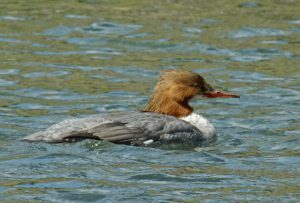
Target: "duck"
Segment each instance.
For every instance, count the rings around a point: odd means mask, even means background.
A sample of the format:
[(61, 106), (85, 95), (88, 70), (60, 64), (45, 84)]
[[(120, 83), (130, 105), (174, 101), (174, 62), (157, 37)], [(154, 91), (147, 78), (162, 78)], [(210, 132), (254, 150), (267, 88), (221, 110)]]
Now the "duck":
[(189, 101), (197, 96), (209, 98), (240, 98), (240, 95), (232, 94), (227, 92), (216, 90), (199, 74), (191, 71), (183, 70), (166, 70), (161, 73), (145, 108), (141, 111), (111, 113), (105, 114), (97, 114), (82, 118), (74, 118), (65, 120), (51, 126), (44, 130), (32, 134), (23, 138), (24, 141), (35, 142), (60, 143), (69, 142), (75, 142), (87, 139), (101, 140), (111, 142), (117, 144), (123, 144), (137, 146), (148, 146), (156, 144), (168, 144), (172, 143), (183, 144), (191, 144), (197, 146), (215, 141), (217, 137), (217, 133), (215, 128), (206, 118), (199, 114), (195, 113), (189, 103)]

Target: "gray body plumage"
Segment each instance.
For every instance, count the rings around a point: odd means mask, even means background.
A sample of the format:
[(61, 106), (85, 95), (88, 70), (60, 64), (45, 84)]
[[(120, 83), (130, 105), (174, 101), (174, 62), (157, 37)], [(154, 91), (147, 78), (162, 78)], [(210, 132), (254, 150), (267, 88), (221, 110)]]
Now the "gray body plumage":
[(155, 113), (145, 112), (123, 112), (123, 113), (103, 115), (95, 115), (84, 118), (79, 118), (66, 120), (51, 126), (45, 130), (35, 133), (24, 138), (27, 141), (39, 141), (55, 143), (76, 141), (84, 139), (93, 139), (104, 140), (119, 144), (144, 145), (144, 142), (148, 140), (153, 140), (154, 142), (169, 143), (189, 143), (198, 145), (208, 140), (199, 129), (188, 123), (175, 117)]

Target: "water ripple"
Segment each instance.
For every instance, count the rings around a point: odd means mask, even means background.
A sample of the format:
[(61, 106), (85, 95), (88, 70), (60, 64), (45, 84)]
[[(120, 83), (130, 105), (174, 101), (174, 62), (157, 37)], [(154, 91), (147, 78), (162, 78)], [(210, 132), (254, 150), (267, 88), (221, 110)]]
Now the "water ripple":
[(277, 29), (263, 28), (259, 28), (245, 27), (235, 31), (233, 31), (229, 33), (229, 37), (234, 38), (232, 39), (247, 38), (251, 37), (268, 36), (281, 36), (288, 35), (289, 33), (289, 32)]
[(27, 19), (25, 17), (15, 16), (0, 16), (0, 20), (4, 20), (15, 21), (24, 21)]
[(90, 25), (91, 26), (81, 28), (81, 31), (85, 33), (91, 34), (104, 35), (124, 35), (132, 33), (138, 30), (143, 27), (140, 25), (134, 25), (126, 24), (128, 25), (114, 23), (110, 22), (96, 22)]

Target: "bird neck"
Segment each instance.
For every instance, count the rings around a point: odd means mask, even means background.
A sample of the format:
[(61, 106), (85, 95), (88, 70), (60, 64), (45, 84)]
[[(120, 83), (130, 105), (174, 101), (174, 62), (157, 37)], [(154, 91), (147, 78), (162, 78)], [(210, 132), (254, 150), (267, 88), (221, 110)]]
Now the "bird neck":
[(168, 97), (157, 97), (156, 95), (152, 95), (152, 96), (149, 101), (148, 104), (144, 110), (145, 111), (152, 112), (169, 115), (174, 116), (179, 118), (187, 116), (191, 114), (193, 110), (193, 108), (188, 104), (189, 98), (185, 99), (181, 101), (177, 101), (172, 98)]

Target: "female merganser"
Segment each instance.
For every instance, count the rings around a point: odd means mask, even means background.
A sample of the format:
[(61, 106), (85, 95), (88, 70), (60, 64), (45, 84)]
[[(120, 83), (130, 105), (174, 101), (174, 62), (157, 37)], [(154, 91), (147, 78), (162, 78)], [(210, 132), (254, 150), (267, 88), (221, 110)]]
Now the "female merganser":
[(63, 142), (69, 142), (87, 139), (91, 139), (104, 140), (119, 144), (127, 144), (139, 146), (153, 143), (185, 143), (199, 145), (216, 139), (216, 131), (212, 124), (206, 119), (200, 115), (193, 113), (193, 108), (188, 104), (189, 100), (197, 95), (201, 95), (210, 98), (239, 98), (238, 95), (217, 91), (212, 88), (199, 74), (188, 71), (178, 70), (167, 70), (161, 74), (148, 103), (143, 112), (134, 112), (118, 113), (106, 115), (95, 115), (84, 118), (70, 119), (61, 122), (51, 126), (47, 129), (28, 136), (22, 139), (29, 141), (41, 141), (54, 143)]

